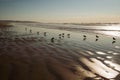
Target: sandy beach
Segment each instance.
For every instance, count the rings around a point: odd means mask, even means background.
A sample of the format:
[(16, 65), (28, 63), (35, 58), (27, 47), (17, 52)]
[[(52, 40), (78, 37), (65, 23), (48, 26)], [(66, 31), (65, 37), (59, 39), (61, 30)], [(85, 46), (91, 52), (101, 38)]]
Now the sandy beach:
[(115, 40), (113, 39), (114, 35), (100, 34), (100, 32), (94, 31), (95, 32), (85, 31), (71, 31), (62, 29), (57, 29), (51, 28), (47, 26), (49, 28), (44, 28), (42, 24), (42, 26), (35, 27), (36, 25), (21, 23), (11, 23), (12, 27), (6, 26), (8, 27), (0, 27), (0, 80), (120, 80), (120, 38), (119, 36), (115, 36)]

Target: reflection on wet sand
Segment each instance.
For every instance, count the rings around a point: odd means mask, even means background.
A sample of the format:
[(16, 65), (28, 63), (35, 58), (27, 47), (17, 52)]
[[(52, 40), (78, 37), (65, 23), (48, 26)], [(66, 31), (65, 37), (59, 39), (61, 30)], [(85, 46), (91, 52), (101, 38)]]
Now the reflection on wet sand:
[(46, 36), (47, 32), (44, 32), (44, 36)]
[(97, 41), (98, 41), (98, 39), (94, 40)]
[[(119, 42), (120, 41), (111, 42), (114, 40), (110, 39), (113, 37), (109, 37), (102, 35), (91, 34), (82, 32), (83, 33), (79, 33), (64, 31), (51, 29), (45, 29), (27, 26), (27, 28), (20, 24), (15, 24), (13, 28), (11, 27), (12, 30), (4, 29), (0, 29), (0, 76), (0, 80), (120, 80), (120, 58), (119, 60), (120, 52), (120, 44), (114, 44)], [(28, 33), (25, 32), (28, 30)], [(20, 25), (21, 27), (17, 26)], [(20, 28), (19, 30), (17, 29)], [(113, 44), (110, 43), (112, 42)]]
[(86, 38), (83, 38), (83, 42), (84, 41), (88, 38), (84, 37)]
[(54, 43), (54, 37), (52, 37), (51, 40), (52, 43)]
[(112, 44), (116, 43), (116, 41), (113, 41)]

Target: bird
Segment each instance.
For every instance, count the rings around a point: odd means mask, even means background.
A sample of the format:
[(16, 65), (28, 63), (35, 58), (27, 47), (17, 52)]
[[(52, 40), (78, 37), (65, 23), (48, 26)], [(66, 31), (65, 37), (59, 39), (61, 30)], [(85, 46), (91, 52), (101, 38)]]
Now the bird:
[(116, 40), (115, 36), (114, 38), (113, 36), (113, 40)]
[(98, 34), (97, 36), (96, 34), (96, 38), (99, 38)]
[(61, 34), (64, 35), (64, 33)]
[(70, 34), (66, 34), (69, 36), (70, 36)]
[(61, 36), (61, 34), (58, 35)]
[(88, 37), (85, 35), (83, 35), (83, 37)]
[(39, 35), (39, 32), (37, 32), (37, 35)]
[(67, 34), (68, 38), (70, 38), (70, 34)]

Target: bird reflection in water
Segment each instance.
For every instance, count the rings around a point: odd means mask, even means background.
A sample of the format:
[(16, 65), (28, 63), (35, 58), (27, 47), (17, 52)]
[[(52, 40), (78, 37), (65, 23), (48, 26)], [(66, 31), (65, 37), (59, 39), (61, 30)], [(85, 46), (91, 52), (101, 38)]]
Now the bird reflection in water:
[(61, 36), (59, 36), (59, 39), (61, 39)]
[(27, 28), (25, 28), (25, 31), (27, 31)]
[(48, 33), (46, 32), (44, 32), (44, 36), (47, 36), (46, 34)]
[(84, 41), (88, 38), (84, 37), (86, 38), (83, 38), (83, 42)]
[(117, 41), (112, 41), (112, 44), (115, 44), (116, 42)]
[(67, 37), (70, 38), (70, 34), (67, 34)]
[(32, 30), (30, 28), (30, 33), (32, 33)]
[(54, 39), (56, 38), (52, 37), (51, 40), (52, 43), (54, 43)]
[(94, 40), (97, 41), (98, 41), (98, 39)]

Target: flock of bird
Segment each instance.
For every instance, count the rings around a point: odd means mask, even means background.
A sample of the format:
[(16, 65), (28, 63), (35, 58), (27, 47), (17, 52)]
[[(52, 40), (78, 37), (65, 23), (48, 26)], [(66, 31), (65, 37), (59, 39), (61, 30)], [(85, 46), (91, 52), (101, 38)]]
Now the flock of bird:
[[(113, 45), (116, 41), (116, 38), (115, 37), (111, 38), (113, 39), (113, 43), (112, 41)], [(97, 34), (96, 37), (96, 41), (98, 41), (99, 36)], [(83, 34), (84, 39), (82, 40), (86, 40), (86, 37), (88, 36), (84, 35)]]
[[(61, 33), (63, 34), (59, 34), (59, 35), (60, 40), (62, 36), (64, 39), (65, 33)], [(53, 36), (51, 39), (51, 42), (54, 42), (55, 38)], [(70, 34), (67, 34), (68, 38), (70, 38)]]
[[(59, 37), (60, 38), (65, 36), (65, 33), (62, 33), (58, 35)], [(86, 40), (87, 39), (87, 35), (83, 35), (83, 40)], [(116, 42), (116, 38), (114, 36), (113, 39), (112, 37), (113, 41), (112, 43), (115, 43)], [(51, 42), (54, 42), (55, 38), (53, 36), (51, 39)], [(96, 37), (96, 41), (98, 41), (99, 37), (98, 35), (94, 36)], [(48, 35), (47, 34), (47, 32), (44, 32), (44, 36)], [(70, 34), (67, 34), (67, 37), (70, 38)], [(29, 32), (32, 33), (32, 30), (30, 28)], [(37, 36), (38, 35), (41, 33), (37, 32)], [(27, 31), (27, 28), (24, 29)]]

